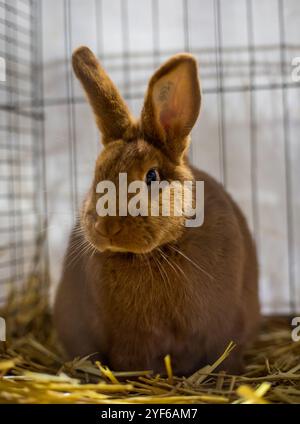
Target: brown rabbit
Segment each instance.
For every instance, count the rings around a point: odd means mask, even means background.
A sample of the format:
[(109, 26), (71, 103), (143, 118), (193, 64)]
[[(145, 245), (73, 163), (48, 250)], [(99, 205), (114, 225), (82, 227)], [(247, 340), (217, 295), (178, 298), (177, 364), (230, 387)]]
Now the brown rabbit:
[[(152, 369), (156, 372), (164, 372), (163, 358), (167, 354), (171, 355), (174, 373), (187, 375), (218, 358), (232, 339), (238, 346), (221, 367), (230, 372), (240, 372), (242, 368), (242, 355), (244, 347), (254, 334), (259, 321), (258, 274), (256, 251), (244, 217), (238, 207), (224, 188), (211, 177), (188, 164), (187, 151), (190, 140), (190, 132), (198, 117), (201, 98), (196, 60), (190, 54), (178, 54), (161, 66), (150, 80), (140, 120), (134, 120), (119, 93), (88, 47), (81, 47), (73, 53), (73, 68), (85, 90), (94, 112), (98, 126), (102, 134), (103, 150), (97, 159), (93, 183), (82, 207), (79, 220), (72, 232), (55, 304), (55, 322), (60, 337), (69, 355), (84, 355), (97, 352), (103, 362), (116, 370)], [(186, 228), (184, 216), (99, 216), (96, 212), (97, 193), (96, 186), (99, 181), (110, 180), (118, 184), (118, 175), (127, 172), (128, 183), (135, 180), (204, 181), (204, 199), (205, 217), (203, 226)]]

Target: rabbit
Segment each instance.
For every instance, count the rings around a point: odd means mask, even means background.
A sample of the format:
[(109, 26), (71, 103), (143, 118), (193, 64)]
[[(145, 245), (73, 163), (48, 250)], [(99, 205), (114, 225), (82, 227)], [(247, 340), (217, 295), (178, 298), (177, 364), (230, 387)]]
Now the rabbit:
[[(134, 119), (115, 86), (90, 49), (83, 46), (74, 51), (72, 59), (73, 68), (84, 89), (94, 113), (97, 125), (101, 133), (103, 148), (96, 161), (93, 181), (80, 210), (79, 217), (71, 234), (64, 262), (61, 280), (57, 290), (54, 308), (54, 320), (58, 335), (69, 357), (97, 354), (97, 358), (115, 370), (150, 370), (164, 375), (164, 356), (170, 354), (174, 374), (189, 375), (204, 366), (213, 362), (223, 353), (231, 340), (236, 344), (235, 349), (219, 368), (231, 373), (241, 373), (244, 366), (243, 355), (245, 347), (255, 336), (260, 318), (258, 294), (258, 267), (255, 245), (242, 212), (223, 186), (206, 173), (190, 165), (187, 154), (190, 141), (190, 133), (199, 115), (201, 95), (197, 61), (192, 54), (181, 53), (172, 57), (158, 69), (150, 79), (140, 119)], [(110, 180), (117, 184), (118, 174), (127, 172), (128, 181), (204, 181), (204, 221), (201, 226), (186, 227), (185, 216), (99, 216), (96, 212), (97, 199), (96, 186), (99, 181)]]

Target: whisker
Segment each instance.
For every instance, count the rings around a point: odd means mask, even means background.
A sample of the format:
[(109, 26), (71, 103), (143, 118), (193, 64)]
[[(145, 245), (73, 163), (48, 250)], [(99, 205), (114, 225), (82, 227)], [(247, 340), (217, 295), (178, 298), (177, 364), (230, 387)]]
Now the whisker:
[(158, 261), (157, 261), (155, 256), (153, 254), (152, 258), (156, 265), (159, 272), (161, 276), (163, 281), (166, 283), (166, 281), (164, 275), (162, 273), (161, 268)]
[(164, 274), (167, 280), (164, 279), (164, 281), (170, 288), (171, 286), (168, 274), (165, 269), (159, 261), (159, 259), (154, 256), (153, 257), (156, 261), (156, 259), (158, 260), (156, 262), (158, 266), (161, 271), (161, 276), (163, 272), (163, 274)]
[(69, 267), (75, 264), (77, 264), (78, 260), (92, 248), (92, 247), (91, 243), (87, 240), (84, 241), (84, 242), (76, 246), (75, 247), (75, 251), (71, 253), (71, 261), (67, 263), (67, 267)]
[[(173, 269), (175, 272), (177, 276), (178, 274), (178, 272), (176, 271), (179, 270), (179, 271), (187, 282), (189, 281), (189, 280), (182, 268), (174, 261), (173, 262), (169, 256), (168, 258), (166, 254), (165, 256), (161, 250), (161, 254), (162, 254), (164, 258), (169, 264)], [(176, 269), (177, 268), (177, 270)]]
[(146, 255), (145, 255), (149, 270), (151, 274), (151, 284), (153, 287), (154, 279), (153, 271), (152, 269), (149, 257)]
[(186, 259), (199, 270), (203, 273), (207, 275), (210, 279), (214, 280), (214, 278), (204, 269), (198, 264), (196, 263), (190, 258), (178, 249), (177, 250), (174, 246), (170, 245), (171, 248)]
[(161, 249), (161, 248), (158, 247), (158, 250), (163, 258), (175, 272), (178, 276), (178, 274), (175, 268), (168, 258), (167, 257), (163, 252)]

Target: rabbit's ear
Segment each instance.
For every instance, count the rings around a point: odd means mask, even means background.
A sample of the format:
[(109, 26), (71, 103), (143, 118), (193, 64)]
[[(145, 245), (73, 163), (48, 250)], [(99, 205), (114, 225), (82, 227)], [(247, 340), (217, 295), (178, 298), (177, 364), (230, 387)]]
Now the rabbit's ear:
[(189, 54), (179, 54), (174, 56), (157, 70), (150, 80), (141, 117), (141, 125), (144, 133), (152, 142), (156, 144), (160, 143), (164, 150), (167, 150), (169, 155), (176, 160), (180, 160), (188, 144), (188, 136), (197, 119), (199, 113), (201, 97), (197, 63), (195, 58)]
[(75, 50), (72, 57), (73, 68), (76, 75), (82, 84), (95, 114), (97, 124), (103, 136), (103, 142), (104, 144), (111, 140), (126, 138), (126, 134), (130, 134), (133, 123), (130, 113), (126, 105), (117, 89), (96, 58), (89, 48), (82, 46)]

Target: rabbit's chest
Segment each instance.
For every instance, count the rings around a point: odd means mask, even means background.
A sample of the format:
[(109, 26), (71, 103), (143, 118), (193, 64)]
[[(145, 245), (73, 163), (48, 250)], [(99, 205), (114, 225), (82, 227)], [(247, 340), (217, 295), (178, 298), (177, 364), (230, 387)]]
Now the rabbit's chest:
[(193, 358), (198, 361), (200, 353), (199, 349), (202, 345), (198, 329), (195, 330), (192, 322), (187, 326), (187, 320), (182, 316), (170, 313), (168, 317), (162, 310), (161, 306), (156, 307), (144, 305), (144, 309), (136, 308), (135, 312), (128, 318), (122, 314), (112, 317), (109, 334), (110, 345), (108, 354), (111, 364), (114, 369), (151, 369), (159, 373), (164, 373), (165, 369), (164, 362), (164, 358), (168, 353), (171, 357), (173, 370), (176, 372), (190, 366), (191, 363), (185, 364), (187, 356), (193, 362)]
[(108, 328), (120, 338), (120, 333), (125, 334), (128, 340), (137, 337), (140, 342), (145, 339), (152, 344), (175, 344), (195, 331), (195, 313), (199, 314), (199, 309), (195, 304), (195, 293), (187, 291), (186, 283), (177, 275), (168, 275), (161, 268), (164, 278), (154, 270), (142, 269), (135, 269), (121, 277), (116, 275), (107, 282), (103, 288), (104, 292), (102, 297)]
[(159, 372), (163, 372), (164, 362), (163, 358), (167, 354), (171, 354), (174, 365), (179, 364), (186, 358), (186, 353), (190, 352), (189, 357), (199, 357), (198, 349), (201, 344), (199, 337), (199, 320), (195, 315), (199, 315), (200, 309), (196, 302), (195, 291), (189, 291), (185, 281), (178, 276), (172, 275), (163, 278), (152, 270), (140, 269), (120, 274), (104, 274), (101, 283), (101, 292), (100, 297), (102, 301), (99, 309), (103, 312), (104, 324), (109, 350), (107, 354), (110, 359), (112, 367), (116, 369), (154, 369)]

